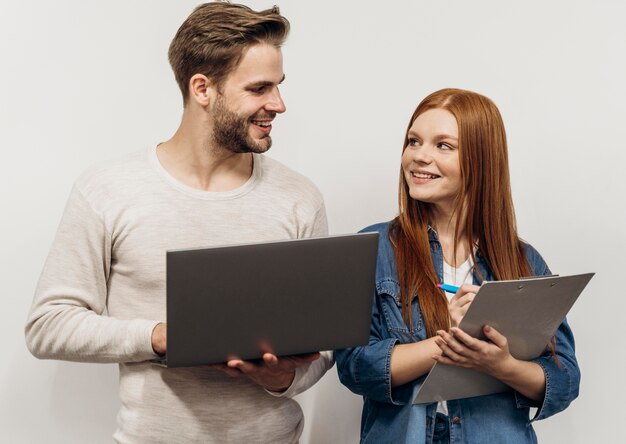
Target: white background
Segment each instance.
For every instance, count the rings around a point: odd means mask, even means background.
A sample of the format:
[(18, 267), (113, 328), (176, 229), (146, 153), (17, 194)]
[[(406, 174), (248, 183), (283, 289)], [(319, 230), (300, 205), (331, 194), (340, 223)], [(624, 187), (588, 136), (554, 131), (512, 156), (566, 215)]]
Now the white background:
[[(286, 81), (281, 89), (289, 111), (276, 120), (271, 155), (312, 178), (326, 197), (331, 234), (347, 233), (394, 216), (402, 137), (412, 110), (425, 95), (444, 86), (471, 89), (493, 98), (502, 113), (508, 130), (513, 191), (520, 234), (541, 252), (555, 273), (569, 274), (593, 271), (598, 273), (568, 316), (577, 340), (577, 351), (582, 372), (581, 395), (564, 413), (535, 425), (541, 442), (616, 442), (623, 427), (624, 370), (622, 318), (626, 308), (622, 257), (626, 246), (625, 164), (626, 70), (626, 4), (621, 1), (576, 0), (508, 2), (480, 0), (466, 1), (284, 1), (279, 5), (292, 24), (292, 35), (284, 48)], [(2, 200), (0, 224), (2, 303), (0, 311), (0, 441), (10, 443), (110, 443), (117, 409), (117, 366), (36, 361), (24, 346), (23, 328), (34, 289), (71, 186), (81, 171), (94, 162), (125, 154), (169, 138), (179, 123), (183, 107), (166, 56), (168, 45), (179, 25), (197, 3), (190, 1), (1, 1), (0, 6), (0, 173)], [(361, 400), (339, 384), (333, 368), (317, 387), (300, 398), (308, 421), (302, 443), (352, 443), (357, 441)], [(248, 2), (255, 10), (272, 6), (272, 0)]]

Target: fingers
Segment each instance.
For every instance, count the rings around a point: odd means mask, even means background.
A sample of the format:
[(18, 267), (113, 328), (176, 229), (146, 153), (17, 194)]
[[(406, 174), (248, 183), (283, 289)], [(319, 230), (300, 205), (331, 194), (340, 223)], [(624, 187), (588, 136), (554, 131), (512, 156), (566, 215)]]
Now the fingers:
[(279, 360), (277, 356), (271, 353), (265, 353), (262, 358), (263, 358), (263, 362), (268, 366), (272, 367), (278, 364)]
[(250, 374), (261, 371), (264, 367), (275, 372), (291, 372), (296, 368), (300, 366), (313, 361), (319, 358), (320, 354), (316, 352), (308, 354), (278, 357), (276, 355), (269, 353), (265, 353), (263, 356), (260, 364), (253, 362), (235, 358), (228, 361), (225, 365), (230, 369), (236, 369), (245, 374)]
[(508, 348), (508, 342), (507, 338), (495, 329), (488, 325), (484, 325), (483, 331), (486, 337), (497, 346), (502, 349)]
[(458, 360), (463, 358), (467, 354), (469, 350), (461, 343), (456, 340), (453, 336), (443, 330), (437, 331), (438, 337), (435, 338), (435, 342), (442, 350), (444, 354), (454, 360)]
[(477, 339), (464, 332), (464, 331), (457, 327), (451, 328), (451, 332), (454, 338), (460, 342), (468, 348), (475, 351), (480, 350), (483, 341)]
[(263, 377), (271, 375), (292, 374), (295, 369), (300, 366), (313, 361), (320, 357), (319, 352), (300, 355), (287, 356), (279, 357), (271, 353), (265, 353), (261, 360), (251, 361), (243, 360), (233, 356), (225, 363), (215, 364), (211, 364), (210, 367), (223, 372), (232, 377), (236, 377), (244, 375), (251, 377)]
[(471, 292), (472, 293), (476, 293), (479, 291), (480, 287), (480, 286), (475, 285), (471, 284), (464, 284), (460, 287), (460, 291), (463, 291), (467, 293)]
[(270, 353), (263, 354), (263, 361), (269, 366), (287, 366), (290, 370), (294, 368), (316, 360), (320, 357), (319, 351), (314, 353), (310, 353), (298, 355), (293, 355), (278, 357)]
[(238, 359), (234, 359), (227, 362), (226, 366), (230, 369), (236, 370), (244, 374), (249, 374), (255, 372), (257, 366), (253, 363), (249, 361), (246, 361)]
[(452, 298), (450, 302), (453, 303), (467, 295), (471, 295), (471, 300), (473, 300), (473, 296), (477, 293), (480, 287), (475, 285), (465, 284), (463, 284)]
[(238, 369), (234, 369), (229, 367), (225, 364), (212, 364), (208, 366), (214, 369), (218, 370), (232, 377), (238, 377), (242, 375), (242, 374)]

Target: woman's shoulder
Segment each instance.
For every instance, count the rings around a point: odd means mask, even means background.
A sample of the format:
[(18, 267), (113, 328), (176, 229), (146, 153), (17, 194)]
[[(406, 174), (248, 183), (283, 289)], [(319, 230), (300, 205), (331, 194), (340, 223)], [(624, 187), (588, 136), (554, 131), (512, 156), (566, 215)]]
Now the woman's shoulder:
[(521, 239), (520, 238), (520, 243), (525, 256), (530, 266), (533, 275), (538, 276), (552, 274), (547, 264), (541, 254), (529, 243)]
[(382, 222), (371, 225), (368, 226), (358, 231), (361, 233), (372, 232), (377, 232), (381, 234), (388, 234), (391, 221), (386, 221), (388, 222)]
[(391, 243), (390, 232), (392, 221), (388, 221), (371, 225), (366, 227), (359, 231), (359, 233), (369, 233), (376, 232), (379, 234), (378, 243), (378, 251), (379, 256), (389, 256), (393, 252), (393, 248)]
[[(367, 233), (376, 232), (379, 234), (378, 241), (378, 248), (376, 272), (376, 280), (379, 293), (388, 283), (393, 283), (397, 288), (397, 274), (394, 250), (390, 237), (390, 232), (392, 221), (388, 221), (371, 225), (359, 231), (361, 233)], [(391, 294), (396, 294), (399, 290), (392, 292), (385, 290)]]

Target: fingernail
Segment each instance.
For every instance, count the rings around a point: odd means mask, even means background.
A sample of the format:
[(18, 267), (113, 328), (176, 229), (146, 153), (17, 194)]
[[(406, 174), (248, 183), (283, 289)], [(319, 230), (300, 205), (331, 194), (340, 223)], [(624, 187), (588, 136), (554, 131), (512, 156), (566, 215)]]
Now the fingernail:
[(488, 332), (491, 331), (491, 327), (489, 325), (485, 325), (484, 330)]

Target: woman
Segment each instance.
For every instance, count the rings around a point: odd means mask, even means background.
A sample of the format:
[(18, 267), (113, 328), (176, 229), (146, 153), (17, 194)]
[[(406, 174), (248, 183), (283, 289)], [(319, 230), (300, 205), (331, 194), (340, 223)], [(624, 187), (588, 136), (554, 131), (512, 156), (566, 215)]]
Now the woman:
[[(473, 92), (455, 89), (444, 89), (431, 94), (419, 104), (410, 121), (404, 143), (399, 191), (400, 211), (395, 220), (365, 228), (380, 234), (376, 279), (376, 289), (369, 346), (337, 351), (336, 356), (340, 380), (352, 391), (364, 397), (361, 430), (361, 442), (381, 443), (464, 442), (531, 443), (537, 441), (529, 418), (531, 406), (539, 408), (532, 421), (546, 418), (566, 408), (578, 393), (580, 374), (574, 352), (574, 340), (566, 320), (561, 324), (553, 341), (542, 355), (531, 361), (519, 361), (509, 354), (506, 338), (493, 328), (485, 326), (484, 333), (488, 341), (472, 338), (457, 327), (483, 280), (506, 280), (551, 273), (541, 256), (517, 236), (510, 187), (505, 130), (499, 111), (490, 99)], [(432, 404), (411, 404), (418, 389), (435, 362), (475, 369), (498, 378), (512, 388), (509, 392)], [(461, 287), (455, 295), (445, 293), (436, 286), (443, 282)]]

